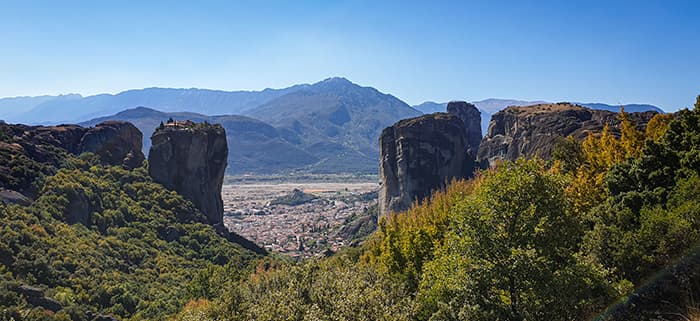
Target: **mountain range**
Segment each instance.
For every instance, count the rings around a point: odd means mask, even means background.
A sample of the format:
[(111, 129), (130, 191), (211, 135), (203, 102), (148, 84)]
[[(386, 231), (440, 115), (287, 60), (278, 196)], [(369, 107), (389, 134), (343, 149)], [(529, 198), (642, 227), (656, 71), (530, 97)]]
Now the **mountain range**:
[(22, 97), (6, 98), (0, 99), (0, 118), (10, 122), (33, 124), (75, 123), (93, 118), (117, 113), (123, 110), (140, 106), (146, 106), (168, 112), (195, 111), (209, 115), (232, 114), (239, 114), (288, 93), (304, 89), (310, 86), (305, 84), (281, 89), (267, 89), (260, 91), (226, 91), (202, 89), (146, 88), (125, 91), (114, 95), (110, 94), (102, 94), (84, 97), (78, 94), (73, 94), (56, 96)]
[[(158, 125), (169, 118), (176, 120), (189, 119), (200, 122), (221, 123), (226, 130), (230, 151), (228, 173), (268, 173), (298, 171), (321, 173), (377, 173), (378, 139), (381, 130), (402, 119), (445, 110), (447, 103), (426, 102), (412, 107), (401, 100), (371, 87), (363, 87), (343, 78), (335, 77), (312, 84), (302, 84), (280, 89), (267, 89), (260, 91), (227, 91), (198, 89), (149, 88), (125, 91), (117, 94), (103, 94), (85, 97), (75, 94), (55, 96), (0, 98), (0, 118), (13, 123), (42, 124), (73, 123), (89, 126), (108, 120), (123, 120), (131, 122), (143, 132), (144, 153), (148, 153), (151, 134)], [(486, 132), (492, 114), (508, 106), (525, 106), (544, 102), (503, 99), (487, 99), (473, 102), (480, 109), (482, 132)], [(657, 107), (650, 105), (629, 105), (624, 107), (629, 112), (649, 110), (662, 111)], [(619, 107), (598, 103), (585, 103), (589, 108), (617, 111)]]
[(315, 84), (309, 85), (271, 100), (260, 106), (246, 111), (244, 115), (231, 115), (209, 116), (203, 114), (186, 112), (164, 112), (144, 107), (133, 108), (111, 115), (81, 122), (82, 126), (91, 126), (107, 120), (122, 120), (131, 122), (144, 133), (144, 152), (150, 148), (150, 137), (157, 126), (168, 119), (181, 120), (189, 119), (198, 122), (220, 123), (226, 130), (230, 152), (228, 172), (234, 174), (254, 172), (269, 173), (299, 170), (317, 173), (351, 172), (356, 173), (376, 173), (379, 152), (377, 142), (380, 131), (401, 119), (417, 116), (421, 113), (395, 97), (382, 93), (372, 87), (362, 87), (342, 78), (331, 78)]

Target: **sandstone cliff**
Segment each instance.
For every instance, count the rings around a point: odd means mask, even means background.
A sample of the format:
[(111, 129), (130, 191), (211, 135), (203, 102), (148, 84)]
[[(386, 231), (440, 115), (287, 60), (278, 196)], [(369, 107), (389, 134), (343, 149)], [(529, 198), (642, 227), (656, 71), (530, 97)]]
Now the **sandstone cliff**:
[[(589, 133), (600, 133), (607, 123), (614, 135), (619, 135), (619, 128), (620, 121), (617, 113), (601, 110), (595, 110), (568, 103), (559, 103), (555, 104), (543, 104), (521, 107), (510, 107), (498, 112), (492, 116), (487, 134), (480, 143), (478, 158), (482, 164), (492, 164), (498, 160), (514, 160), (520, 157), (530, 158), (535, 156), (545, 159), (551, 158), (553, 149), (557, 141), (562, 137), (572, 136), (576, 139), (581, 140), (587, 137)], [(630, 118), (639, 128), (643, 129), (656, 112), (648, 112), (630, 113)]]
[(482, 140), (481, 123), (481, 113), (473, 104), (462, 101), (453, 101), (448, 103), (446, 109), (448, 114), (452, 114), (460, 118), (464, 124), (465, 128), (465, 133), (467, 140), (466, 149), (471, 159), (476, 158), (481, 140)]
[(228, 150), (225, 131), (220, 125), (211, 125), (204, 123), (184, 122), (170, 123), (163, 127), (156, 130), (151, 138), (152, 144), (149, 154), (149, 175), (157, 182), (169, 189), (176, 191), (191, 201), (207, 218), (212, 225), (223, 223), (223, 204), (221, 196), (221, 191), (225, 169), (227, 164)]
[(421, 200), (428, 196), (435, 190), (443, 187), (453, 179), (463, 177), (471, 173), (472, 167), (468, 167), (468, 162), (465, 150), (467, 143), (465, 126), (461, 119), (451, 114), (443, 113), (435, 113), (414, 118), (402, 120), (384, 130), (380, 136), (380, 177), (382, 186), (379, 195), (380, 216), (407, 209), (414, 200)]

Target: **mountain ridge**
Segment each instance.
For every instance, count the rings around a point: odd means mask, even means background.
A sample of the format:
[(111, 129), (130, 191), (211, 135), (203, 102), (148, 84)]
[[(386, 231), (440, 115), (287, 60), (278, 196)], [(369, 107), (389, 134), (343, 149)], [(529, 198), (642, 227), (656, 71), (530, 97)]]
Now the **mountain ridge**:
[[(344, 77), (330, 77), (315, 83), (303, 83), (281, 88), (265, 88), (261, 90), (226, 90), (191, 87), (187, 88), (149, 87), (125, 90), (115, 94), (103, 93), (92, 95), (71, 94), (9, 97), (0, 98), (0, 118), (8, 122), (38, 125), (53, 125), (63, 123), (75, 123), (87, 121), (94, 118), (112, 115), (120, 111), (141, 106), (145, 106), (167, 112), (191, 111), (209, 115), (243, 114), (287, 94), (334, 83), (353, 83)], [(490, 98), (472, 102), (483, 112), (482, 119), (489, 119), (491, 114), (511, 105), (519, 106), (537, 104), (545, 101), (529, 101), (509, 99)], [(428, 101), (421, 104), (410, 106), (424, 113), (443, 111), (446, 104)], [(630, 112), (647, 110), (664, 111), (659, 107), (646, 104), (626, 104)], [(617, 111), (619, 106), (593, 102), (595, 103), (577, 103), (591, 108)], [(385, 93), (388, 97), (400, 100), (398, 97)], [(376, 89), (368, 86), (359, 87)]]

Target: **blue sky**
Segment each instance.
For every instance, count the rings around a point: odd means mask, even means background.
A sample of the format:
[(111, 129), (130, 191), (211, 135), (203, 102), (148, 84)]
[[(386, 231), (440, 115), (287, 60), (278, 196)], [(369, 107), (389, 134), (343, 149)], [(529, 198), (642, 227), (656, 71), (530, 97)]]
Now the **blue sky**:
[(294, 84), (315, 82), (331, 76), (343, 76), (359, 84), (377, 88), (415, 105), (426, 100), (443, 101), (454, 99), (477, 100), (491, 97), (535, 100), (657, 104), (668, 111), (691, 106), (700, 90), (700, 1), (278, 1), (0, 1), (0, 97), (68, 93), (92, 94), (147, 87), (209, 88), (226, 90), (276, 88)]

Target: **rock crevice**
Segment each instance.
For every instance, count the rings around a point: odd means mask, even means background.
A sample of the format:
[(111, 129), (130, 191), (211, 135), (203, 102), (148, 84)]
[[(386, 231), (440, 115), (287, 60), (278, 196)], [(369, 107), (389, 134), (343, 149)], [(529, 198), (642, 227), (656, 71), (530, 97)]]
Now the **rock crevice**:
[(462, 101), (451, 101), (446, 106), (447, 113), (452, 114), (460, 118), (464, 124), (467, 142), (466, 143), (466, 152), (470, 155), (469, 158), (474, 159), (477, 155), (480, 143), (482, 139), (481, 124), (481, 113), (475, 105)]

